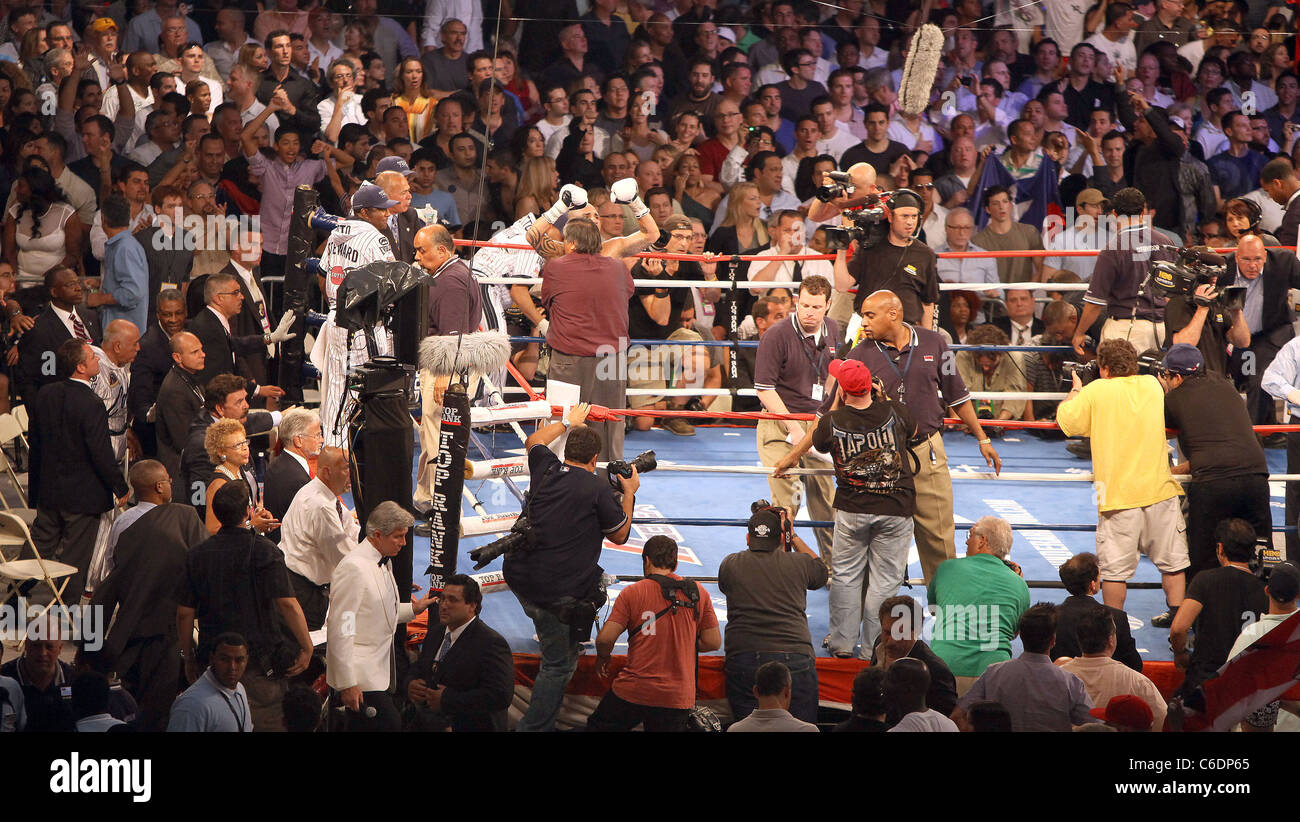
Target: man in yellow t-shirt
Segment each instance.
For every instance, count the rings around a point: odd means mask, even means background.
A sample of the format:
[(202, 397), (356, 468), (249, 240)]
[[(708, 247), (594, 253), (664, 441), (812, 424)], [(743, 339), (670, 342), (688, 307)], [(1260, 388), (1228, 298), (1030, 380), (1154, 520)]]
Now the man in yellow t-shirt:
[(1073, 389), (1057, 409), (1057, 423), (1067, 436), (1090, 436), (1098, 510), (1097, 545), (1104, 604), (1122, 610), (1126, 595), (1126, 582), (1135, 573), (1139, 551), (1146, 554), (1160, 571), (1170, 614), (1155, 619), (1170, 618), (1184, 598), (1184, 571), (1189, 565), (1185, 526), (1178, 497), (1184, 492), (1171, 475), (1165, 429), (1163, 388), (1155, 377), (1137, 374), (1137, 352), (1126, 339), (1104, 340), (1097, 350), (1101, 378), (1084, 386), (1075, 373)]

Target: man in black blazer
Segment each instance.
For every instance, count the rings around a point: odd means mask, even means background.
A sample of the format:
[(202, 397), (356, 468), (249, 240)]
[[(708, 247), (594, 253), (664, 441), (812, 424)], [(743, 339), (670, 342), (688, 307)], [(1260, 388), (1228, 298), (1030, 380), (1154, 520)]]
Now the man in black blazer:
[(1284, 208), (1283, 218), (1275, 235), (1282, 246), (1297, 246), (1297, 238), (1300, 233), (1300, 195), (1300, 183), (1290, 160), (1283, 156), (1274, 159), (1265, 164), (1260, 173), (1260, 187), (1269, 195), (1272, 200)]
[[(323, 444), (322, 428), (317, 412), (301, 408), (295, 408), (285, 413), (278, 428), (279, 439), (283, 446), (283, 451), (269, 463), (264, 478), (264, 505), (276, 520), (283, 520), (297, 492), (310, 481), (310, 459), (318, 456)], [(267, 537), (278, 544), (280, 539), (280, 528), (265, 533)]]
[[(995, 318), (991, 323), (1007, 334), (1011, 345), (1030, 345), (1032, 337), (1041, 334), (1045, 330), (1042, 321), (1034, 315), (1035, 304), (1032, 292), (1024, 289), (1007, 289), (1004, 296), (1008, 315)], [(1023, 332), (1023, 340), (1018, 336)]]
[[(1300, 261), (1294, 252), (1282, 250), (1266, 250), (1261, 239), (1254, 235), (1246, 235), (1239, 241), (1237, 252), (1229, 258), (1227, 274), (1219, 280), (1222, 285), (1246, 285), (1248, 289), (1243, 312), (1251, 334), (1251, 342), (1248, 349), (1233, 354), (1232, 363), (1233, 373), (1239, 376), (1238, 384), (1245, 383), (1247, 406), (1253, 425), (1276, 425), (1274, 398), (1261, 388), (1263, 374), (1278, 352), (1294, 335), (1289, 289), (1300, 288)], [(1277, 447), (1281, 447), (1286, 435), (1278, 435)], [(1258, 299), (1252, 299), (1258, 290)]]
[(513, 660), (506, 640), (478, 618), (482, 602), (481, 589), (472, 577), (457, 573), (447, 579), (438, 606), (438, 624), (431, 627), (422, 648), (420, 658), (412, 668), (406, 691), (409, 700), (416, 708), (416, 728), (424, 730), (481, 731), (506, 731), (507, 711), (514, 694)]
[(88, 343), (69, 339), (57, 348), (56, 362), (61, 381), (49, 385), (41, 391), (30, 415), (30, 489), (37, 516), (31, 528), (32, 540), (43, 557), (75, 566), (78, 572), (70, 577), (62, 596), (65, 603), (77, 603), (81, 598), (102, 515), (127, 499), (128, 486), (111, 447), (107, 411), (89, 383), (99, 372), (99, 361)]
[(149, 412), (155, 406), (162, 383), (174, 364), (171, 351), (172, 335), (183, 332), (186, 319), (184, 297), (179, 290), (169, 290), (158, 295), (155, 319), (140, 340), (140, 349), (131, 366), (131, 380), (127, 398), (129, 411), (133, 419), (133, 427), (140, 441), (145, 457), (154, 459), (158, 453), (156, 438), (156, 422), (149, 419)]
[(380, 230), (388, 240), (396, 260), (409, 263), (415, 263), (415, 233), (425, 225), (415, 212), (410, 209), (411, 193), (408, 177), (414, 173), (400, 156), (392, 156), (380, 160), (376, 167), (377, 171), (375, 181), (384, 191), (389, 199), (397, 201), (398, 205), (392, 208), (387, 223)]
[[(207, 307), (190, 321), (187, 328), (199, 338), (205, 352), (204, 369), (198, 375), (199, 382), (204, 385), (220, 373), (236, 373), (248, 380), (249, 397), (278, 397), (284, 394), (283, 390), (275, 386), (258, 384), (252, 375), (245, 373), (238, 366), (237, 357), (266, 356), (266, 345), (272, 342), (280, 342), (295, 336), (287, 331), (287, 326), (268, 333), (258, 332), (251, 334), (240, 335), (235, 319), (241, 312), (246, 296), (238, 277), (220, 272), (208, 277), (204, 287)], [(286, 318), (293, 319), (290, 313)]]
[(36, 318), (33, 326), (19, 338), (18, 385), (25, 400), (30, 406), (41, 388), (60, 379), (56, 372), (55, 353), (62, 343), (77, 336), (97, 345), (103, 340), (99, 320), (83, 306), (84, 294), (80, 280), (72, 269), (60, 267), (47, 272), (44, 285), (50, 296), (50, 303)]
[(1070, 594), (1057, 609), (1056, 642), (1049, 654), (1053, 660), (1062, 657), (1075, 657), (1083, 655), (1074, 629), (1081, 615), (1089, 610), (1101, 608), (1110, 614), (1116, 630), (1116, 649), (1112, 658), (1140, 673), (1142, 669), (1142, 661), (1131, 633), (1126, 612), (1101, 604), (1093, 598), (1100, 589), (1100, 576), (1096, 554), (1085, 552), (1074, 556), (1059, 568), (1059, 577)]
[(169, 343), (171, 368), (163, 378), (154, 403), (155, 428), (158, 457), (173, 478), (178, 477), (180, 454), (188, 438), (191, 424), (205, 401), (205, 385), (199, 382), (198, 375), (203, 369), (206, 355), (200, 342), (194, 334), (182, 330), (173, 335)]

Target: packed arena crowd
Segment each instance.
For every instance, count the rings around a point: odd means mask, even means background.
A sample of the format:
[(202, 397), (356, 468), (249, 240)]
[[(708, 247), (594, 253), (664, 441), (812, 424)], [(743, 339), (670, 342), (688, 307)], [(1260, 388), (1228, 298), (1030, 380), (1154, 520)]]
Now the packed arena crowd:
[[(31, 508), (4, 562), (37, 556), (71, 569), (53, 580), (43, 566), (6, 600), (49, 606), (0, 664), (0, 731), (532, 730), (551, 730), (587, 640), (608, 690), (587, 719), (590, 730), (709, 730), (717, 718), (697, 708), (697, 654), (722, 649), (731, 731), (818, 730), (818, 656), (864, 660), (841, 731), (1272, 729), (1292, 708), (1282, 676), (1225, 712), (1211, 682), (1264, 681), (1266, 633), (1296, 612), (1300, 568), (1257, 556), (1274, 539), (1265, 448), (1286, 448), (1289, 473), (1300, 473), (1300, 433), (1255, 432), (1253, 426), (1300, 423), (1299, 299), (1300, 99), (1294, 7), (1255, 0), (941, 0), (921, 5), (895, 0), (275, 0), (269, 2), (0, 1), (0, 190), (6, 191), (0, 264), (0, 428), (12, 488)], [(383, 261), (406, 263), (427, 277), (427, 335), (509, 334), (511, 370), (530, 396), (556, 381), (578, 386), (578, 403), (526, 435), (530, 548), (505, 555), (504, 578), (536, 627), (541, 663), (527, 703), (517, 709), (512, 649), (483, 620), (480, 580), (457, 573), (438, 591), (399, 593), (390, 565), (438, 494), (433, 468), (445, 391), (459, 380), (423, 369), (414, 503), (350, 511), (349, 375), (399, 345), (382, 321), (364, 334), (343, 320), (339, 293), (349, 271)], [(748, 515), (747, 549), (724, 560), (715, 583), (728, 600), (722, 628), (705, 588), (676, 574), (677, 544), (658, 535), (642, 551), (645, 576), (606, 605), (599, 546), (628, 540), (640, 474), (622, 461), (625, 434), (657, 427), (684, 438), (720, 420), (752, 426), (772, 495)], [(1064, 604), (1032, 604), (1003, 518), (974, 522), (959, 559), (945, 438), (973, 437), (991, 472), (1002, 471), (998, 440), (1015, 422), (1056, 423), (1031, 432), (1093, 462), (1098, 517), (1096, 550), (1059, 565)], [(1141, 554), (1158, 568), (1180, 688), (1163, 696), (1143, 671), (1123, 605)], [(319, 264), (293, 302), (295, 191), (310, 187), (326, 219), (302, 229)], [(100, 648), (76, 641), (59, 612), (81, 605), (117, 613)], [(806, 593), (829, 588), (830, 635), (810, 637)], [(416, 659), (392, 633), (428, 608), (429, 632)], [(901, 593), (913, 542), (927, 589), (926, 604)], [(790, 527), (802, 499), (817, 523), (811, 548)], [(461, 380), (478, 403), (500, 402), (478, 373)], [(1287, 483), (1285, 524), (1300, 519), (1300, 483)], [(1300, 560), (1294, 527), (1275, 560)]]

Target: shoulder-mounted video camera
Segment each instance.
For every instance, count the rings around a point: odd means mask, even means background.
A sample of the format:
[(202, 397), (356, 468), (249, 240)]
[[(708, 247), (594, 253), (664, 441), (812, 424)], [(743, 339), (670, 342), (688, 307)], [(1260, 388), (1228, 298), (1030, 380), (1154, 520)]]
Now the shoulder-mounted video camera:
[(1199, 306), (1209, 306), (1217, 303), (1225, 309), (1237, 309), (1243, 305), (1246, 287), (1236, 285), (1223, 288), (1211, 299), (1195, 294), (1200, 285), (1213, 284), (1226, 273), (1227, 265), (1226, 259), (1217, 253), (1190, 248), (1177, 248), (1177, 261), (1154, 261), (1151, 266), (1150, 283), (1159, 292), (1168, 297), (1180, 296), (1190, 300)]

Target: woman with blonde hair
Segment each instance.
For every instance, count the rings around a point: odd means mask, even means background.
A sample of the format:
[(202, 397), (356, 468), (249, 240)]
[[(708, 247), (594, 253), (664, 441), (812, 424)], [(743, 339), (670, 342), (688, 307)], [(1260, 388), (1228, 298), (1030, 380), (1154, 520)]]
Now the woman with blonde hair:
[(732, 187), (728, 201), (726, 213), (722, 222), (709, 238), (706, 244), (706, 250), (727, 255), (748, 253), (770, 242), (767, 228), (760, 216), (762, 203), (757, 184), (752, 182), (741, 182)]
[(435, 102), (432, 92), (425, 85), (423, 66), (418, 58), (404, 58), (399, 65), (392, 82), (393, 104), (403, 109), (407, 113), (411, 142), (418, 142), (431, 133), (433, 126), (432, 114)]
[[(250, 461), (248, 439), (243, 425), (234, 419), (222, 418), (212, 423), (205, 433), (204, 446), (210, 461), (215, 467), (214, 476), (207, 488), (205, 499), (211, 499), (220, 488), (231, 481), (243, 481), (249, 486), (254, 511), (250, 524), (260, 532), (266, 532), (280, 525), (262, 505), (259, 487), (254, 476), (246, 468)], [(210, 533), (215, 534), (221, 527), (211, 506), (207, 506), (205, 525)]]
[(521, 166), (515, 194), (515, 219), (519, 219), (528, 214), (540, 214), (550, 208), (555, 202), (557, 195), (558, 176), (554, 162), (550, 157), (526, 157)]

